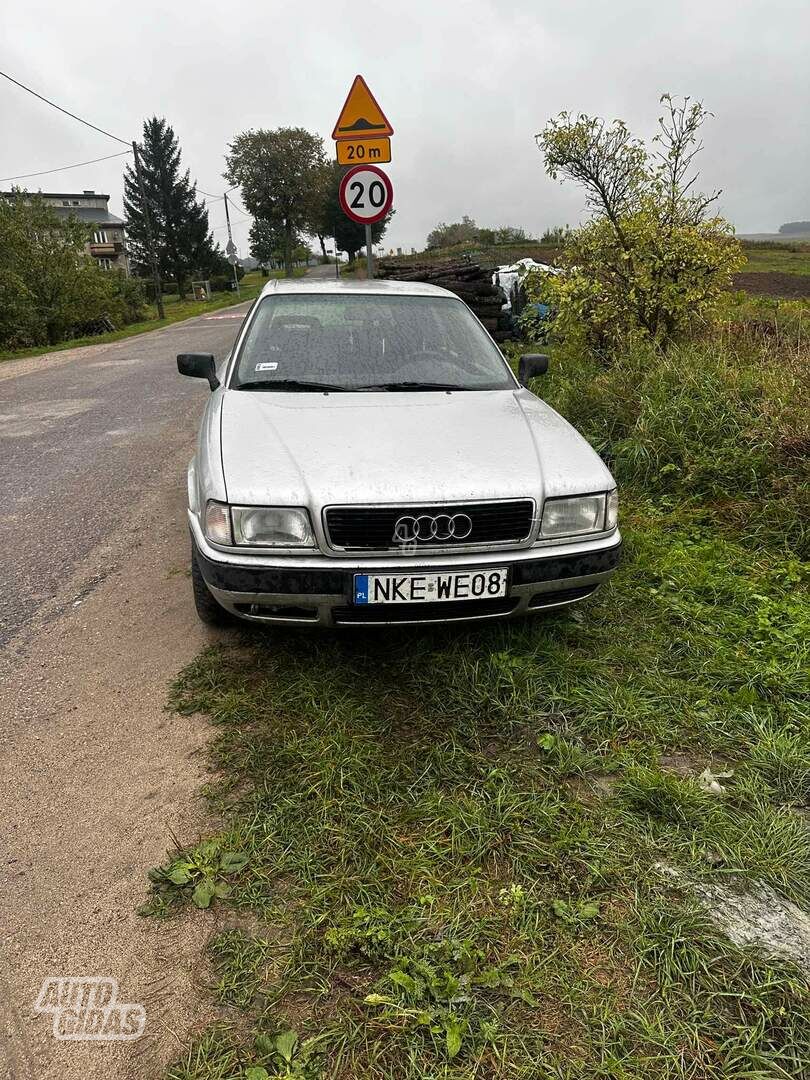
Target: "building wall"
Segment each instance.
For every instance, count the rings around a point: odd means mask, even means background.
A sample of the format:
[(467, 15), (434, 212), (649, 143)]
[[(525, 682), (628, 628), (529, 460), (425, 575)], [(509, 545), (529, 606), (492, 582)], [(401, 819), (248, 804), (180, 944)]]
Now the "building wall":
[[(86, 253), (95, 259), (102, 269), (129, 270), (128, 263), (125, 228), (123, 224), (95, 224), (84, 215), (76, 214), (92, 232), (91, 239), (85, 246)], [(61, 214), (66, 216), (73, 211), (84, 210), (99, 210), (98, 218), (102, 223), (109, 217), (108, 197), (91, 192), (79, 194), (68, 194), (56, 196), (44, 194), (43, 199), (47, 204), (59, 210)]]
[(44, 201), (49, 205), (57, 206), (65, 208), (73, 207), (75, 208), (82, 207), (103, 210), (106, 214), (108, 200), (102, 196), (91, 195), (69, 195), (62, 197), (44, 196)]

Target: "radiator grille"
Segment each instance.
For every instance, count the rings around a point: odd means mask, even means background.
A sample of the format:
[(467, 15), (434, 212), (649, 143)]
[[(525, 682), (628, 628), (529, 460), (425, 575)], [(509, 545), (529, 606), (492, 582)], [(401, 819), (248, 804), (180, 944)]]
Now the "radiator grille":
[[(395, 537), (397, 522), (404, 518), (410, 519), (405, 531), (409, 536), (414, 530), (413, 522), (422, 519), (419, 528), (420, 535), (412, 542), (418, 548), (451, 548), (455, 546), (515, 542), (527, 539), (531, 532), (534, 508), (532, 499), (499, 502), (391, 507), (332, 507), (325, 511), (325, 524), (330, 545), (336, 549), (358, 551), (400, 550), (403, 542)], [(433, 519), (437, 522), (436, 535), (431, 535)], [(457, 524), (455, 530), (447, 525), (451, 517)]]

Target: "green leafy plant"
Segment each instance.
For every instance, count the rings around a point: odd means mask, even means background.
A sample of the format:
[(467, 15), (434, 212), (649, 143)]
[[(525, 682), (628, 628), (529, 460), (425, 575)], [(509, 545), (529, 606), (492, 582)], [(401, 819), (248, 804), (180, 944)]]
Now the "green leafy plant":
[(215, 898), (224, 899), (230, 895), (232, 887), (227, 878), (244, 869), (248, 859), (247, 855), (236, 851), (223, 849), (217, 840), (207, 840), (193, 848), (179, 854), (164, 866), (150, 870), (149, 878), (157, 895), (165, 899), (188, 899), (198, 908), (208, 908)]
[(143, 294), (140, 285), (121, 274), (102, 271), (84, 251), (88, 238), (87, 227), (75, 218), (60, 219), (41, 196), (15, 190), (11, 198), (0, 198), (0, 347), (17, 348), (32, 345), (54, 344), (74, 337), (104, 317), (120, 328), (142, 315)]
[(556, 918), (573, 927), (579, 927), (599, 917), (599, 904), (593, 901), (581, 900), (571, 901), (573, 900), (554, 899), (551, 903), (552, 910)]
[(605, 357), (641, 338), (664, 346), (683, 338), (715, 312), (732, 275), (746, 260), (729, 224), (710, 210), (720, 193), (697, 194), (692, 166), (701, 147), (700, 130), (708, 115), (702, 104), (685, 99), (679, 104), (668, 94), (661, 99), (665, 107), (652, 150), (633, 137), (621, 120), (609, 125), (597, 118), (563, 113), (550, 121), (536, 139), (550, 177), (572, 180), (584, 188), (593, 219), (567, 236), (563, 255), (564, 275), (535, 274), (526, 280), (529, 299), (549, 304), (555, 310), (555, 334)]

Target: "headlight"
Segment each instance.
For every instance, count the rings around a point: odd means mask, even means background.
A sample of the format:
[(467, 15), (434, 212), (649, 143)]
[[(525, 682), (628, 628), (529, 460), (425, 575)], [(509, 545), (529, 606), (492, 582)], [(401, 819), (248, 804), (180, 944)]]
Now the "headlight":
[(276, 547), (314, 547), (315, 541), (307, 510), (298, 508), (246, 507), (232, 506), (231, 511), (233, 523), (234, 544), (241, 545)]
[(606, 495), (602, 494), (562, 498), (546, 499), (543, 510), (541, 529), (541, 537), (567, 536), (599, 531), (604, 528)]
[(214, 501), (208, 501), (205, 510), (205, 532), (206, 538), (215, 543), (229, 546), (233, 543), (232, 539), (229, 509), (227, 505)]
[(614, 489), (607, 493), (606, 509), (605, 528), (608, 531), (616, 528), (618, 520), (618, 494), (617, 489)]

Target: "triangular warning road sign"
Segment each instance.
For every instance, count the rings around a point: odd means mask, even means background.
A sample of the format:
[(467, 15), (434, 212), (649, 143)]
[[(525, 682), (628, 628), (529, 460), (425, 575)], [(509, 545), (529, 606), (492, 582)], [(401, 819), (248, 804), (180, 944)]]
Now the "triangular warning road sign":
[(362, 76), (358, 75), (355, 78), (332, 134), (333, 140), (382, 137), (393, 135), (393, 130)]

